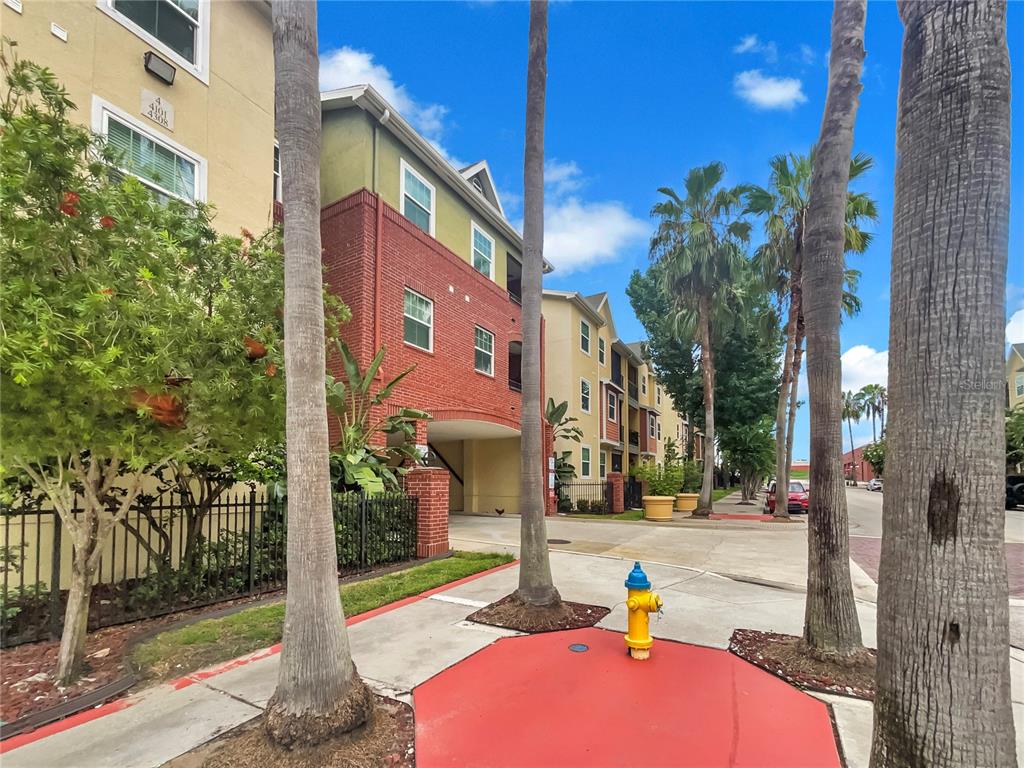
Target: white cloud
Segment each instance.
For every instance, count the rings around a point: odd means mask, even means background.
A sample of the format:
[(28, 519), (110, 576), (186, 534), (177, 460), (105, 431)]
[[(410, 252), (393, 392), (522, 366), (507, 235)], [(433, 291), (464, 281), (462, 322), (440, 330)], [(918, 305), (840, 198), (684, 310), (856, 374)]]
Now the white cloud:
[(545, 207), (544, 255), (555, 267), (559, 277), (615, 260), (622, 250), (646, 238), (650, 231), (648, 223), (633, 216), (623, 203), (617, 201), (585, 202), (573, 196), (562, 200), (556, 199)]
[(814, 48), (806, 44), (801, 44), (799, 48), (802, 61), (808, 65), (814, 64), (817, 59), (817, 54)]
[(368, 84), (372, 86), (442, 154), (453, 166), (462, 167), (463, 163), (452, 156), (441, 143), (447, 127), (445, 121), (449, 110), (445, 105), (430, 103), (425, 105), (413, 98), (404, 85), (396, 83), (390, 71), (382, 64), (376, 63), (373, 54), (346, 46), (325, 53), (321, 56), (319, 77), (321, 92), (355, 85)]
[(758, 109), (791, 109), (798, 104), (804, 103), (807, 99), (802, 90), (802, 84), (799, 78), (779, 78), (762, 74), (760, 70), (755, 69), (738, 73), (734, 79), (734, 90), (736, 95)]
[(1005, 330), (1005, 337), (1006, 343), (1011, 344), (1024, 343), (1024, 309), (1019, 309), (1012, 315), (1007, 323)]
[(583, 186), (584, 181), (581, 170), (575, 161), (563, 162), (553, 158), (545, 162), (544, 177), (545, 185), (552, 194), (557, 197), (563, 197)]
[(888, 365), (888, 350), (878, 351), (868, 345), (856, 345), (841, 355), (842, 381), (842, 391), (857, 391), (867, 384), (876, 384), (887, 385)]
[(757, 34), (751, 34), (743, 37), (738, 44), (733, 47), (733, 52), (737, 54), (745, 54), (750, 53), (763, 55), (765, 59), (768, 63), (775, 63), (778, 57), (777, 46), (773, 41), (761, 42)]

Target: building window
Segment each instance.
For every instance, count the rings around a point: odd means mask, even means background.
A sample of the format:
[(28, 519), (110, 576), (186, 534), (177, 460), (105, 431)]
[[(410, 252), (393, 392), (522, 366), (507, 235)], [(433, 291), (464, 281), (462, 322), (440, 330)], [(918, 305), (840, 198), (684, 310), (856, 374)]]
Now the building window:
[(662, 437), (661, 429), (661, 425), (659, 421), (656, 426), (657, 430), (657, 439), (659, 443), (660, 444)]
[(599, 337), (598, 344), (598, 354), (599, 364), (603, 367), (606, 363), (606, 345), (604, 337)]
[(591, 478), (591, 450), (590, 446), (581, 446), (581, 478)]
[(422, 230), (433, 236), (435, 227), (434, 206), (435, 192), (434, 187), (430, 184), (402, 159), (401, 164), (401, 186), (402, 212), (405, 217)]
[(662, 392), (660, 386), (656, 386), (656, 403), (661, 406), (662, 396)]
[(608, 400), (607, 417), (610, 422), (617, 422), (617, 397), (614, 392), (608, 391)]
[(274, 146), (273, 157), (273, 201), (282, 202), (281, 168), (280, 163), (280, 147), (276, 142)]
[(475, 224), (471, 222), (472, 258), (473, 268), (490, 278), (494, 279), (494, 255), (495, 247), (494, 240)]
[(407, 288), (404, 293), (404, 342), (427, 351), (432, 351), (433, 317), (433, 302), (425, 297)]
[(197, 0), (101, 0), (99, 4), (102, 9), (140, 36), (151, 41), (167, 53), (198, 69), (199, 65), (199, 53), (208, 9), (208, 5)]
[(591, 329), (589, 324), (586, 321), (580, 320), (580, 348), (585, 354), (590, 355), (591, 353), (591, 341), (590, 337)]
[(475, 347), (474, 358), (475, 370), (493, 377), (493, 360), (494, 336), (491, 332), (479, 327), (475, 327)]
[(648, 391), (647, 384), (647, 379), (645, 375), (641, 379), (641, 391), (644, 396), (646, 396)]
[(599, 454), (599, 476), (605, 479), (607, 471), (607, 463), (606, 454), (603, 450)]
[(656, 438), (656, 424), (657, 420), (654, 413), (648, 413), (649, 429), (649, 436), (652, 438)]
[(590, 413), (591, 399), (591, 387), (590, 382), (585, 379), (581, 379), (580, 382), (581, 410), (586, 413)]
[(202, 188), (203, 164), (197, 157), (191, 156), (164, 139), (144, 130), (142, 126), (114, 113), (112, 109), (98, 100), (94, 100), (94, 118), (95, 128), (106, 137), (107, 145), (114, 153), (116, 167), (121, 171), (136, 177), (151, 190), (160, 202), (165, 202), (171, 197), (190, 202), (203, 199)]
[(1024, 372), (1020, 373), (1017, 373), (1015, 377), (1015, 391), (1017, 397), (1024, 397)]

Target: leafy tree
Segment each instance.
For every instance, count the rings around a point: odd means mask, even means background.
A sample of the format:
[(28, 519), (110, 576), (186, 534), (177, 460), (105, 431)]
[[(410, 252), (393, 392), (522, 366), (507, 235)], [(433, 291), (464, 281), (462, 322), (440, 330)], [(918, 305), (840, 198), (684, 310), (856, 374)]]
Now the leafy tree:
[[(374, 382), (386, 352), (385, 348), (379, 349), (364, 373), (343, 340), (336, 342), (345, 380), (337, 380), (329, 375), (326, 389), (328, 410), (338, 425), (339, 441), (332, 447), (331, 460), (332, 485), (338, 490), (360, 489), (366, 493), (379, 493), (385, 490), (396, 490), (400, 487), (399, 478), (409, 470), (401, 465), (402, 461), (418, 462), (421, 458), (415, 443), (417, 421), (430, 419), (425, 411), (403, 407), (393, 414), (382, 413), (381, 409), (396, 387), (415, 367), (410, 367), (375, 391)], [(384, 445), (374, 445), (383, 437)], [(387, 440), (394, 435), (398, 440)]]
[(1005, 422), (1006, 454), (1006, 468), (1008, 473), (1021, 472), (1021, 466), (1024, 462), (1024, 405), (1019, 405), (1014, 408), (1007, 410)]
[(566, 415), (569, 405), (567, 400), (556, 405), (553, 398), (549, 398), (545, 410), (545, 420), (553, 429), (553, 440), (557, 441), (562, 439), (571, 440), (578, 443), (582, 440), (583, 432), (579, 427), (574, 425), (578, 418)]
[[(56, 674), (59, 683), (69, 683), (81, 670), (92, 585), (108, 537), (127, 517), (141, 491), (143, 479), (189, 457), (204, 464), (221, 464), (252, 449), (259, 435), (279, 430), (282, 395), (279, 330), (270, 309), (280, 306), (279, 258), (274, 237), (235, 239), (216, 236), (207, 209), (172, 200), (161, 206), (139, 181), (107, 172), (114, 155), (71, 118), (75, 108), (49, 70), (19, 59), (6, 47), (1, 55), (5, 89), (0, 106), (0, 220), (4, 221), (0, 252), (4, 279), (0, 288), (0, 384), (5, 399), (0, 413), (2, 473), (27, 479), (55, 508), (73, 544), (72, 571)], [(259, 342), (264, 352), (257, 360), (247, 355), (246, 338)], [(72, 513), (76, 493), (82, 496), (81, 513)]]
[(886, 440), (893, 448), (887, 462), (878, 597), (878, 665), (871, 765), (875, 768), (915, 765), (1008, 768), (1017, 765), (1008, 647), (1009, 624), (1004, 502), (1003, 389), (991, 385), (1004, 378), (1004, 315), (1011, 195), (1011, 65), (1007, 42), (1007, 2), (980, 0), (969, 5), (905, 2), (897, 4), (904, 30), (897, 111), (895, 189), (893, 213), (889, 388), (893, 407)]
[(699, 347), (704, 406), (704, 475), (700, 500), (693, 516), (706, 517), (710, 514), (715, 458), (715, 373), (714, 343), (735, 322), (737, 295), (735, 281), (745, 267), (744, 247), (749, 237), (750, 225), (738, 216), (742, 189), (721, 187), (725, 166), (716, 162), (700, 168), (693, 168), (686, 177), (684, 198), (668, 187), (658, 190), (666, 199), (653, 206), (652, 214), (660, 220), (651, 244), (651, 256), (664, 267), (663, 277), (668, 291), (673, 298), (673, 315), (677, 335), (686, 339), (694, 339)]
[(289, 517), (287, 544), (288, 578), (282, 648), (277, 686), (263, 717), (267, 733), (274, 743), (288, 748), (319, 743), (335, 734), (348, 732), (364, 724), (372, 714), (372, 700), (353, 663), (337, 582), (337, 557), (329, 461), (329, 438), (325, 382), (326, 360), (321, 252), (319, 171), (321, 132), (317, 45), (317, 4), (279, 1), (272, 4), (277, 136), (280, 142), (284, 209), (288, 220), (284, 229), (285, 327), (285, 361), (287, 372), (286, 428)]
[(520, 504), (521, 508), (521, 562), (516, 600), (529, 608), (549, 608), (561, 605), (560, 596), (553, 583), (546, 537), (544, 460), (541, 431), (541, 354), (540, 345), (543, 257), (544, 200), (544, 128), (546, 97), (548, 8), (546, 0), (531, 0), (529, 26), (525, 126), (522, 303), (522, 380)]
[[(805, 154), (778, 155), (770, 161), (771, 172), (768, 187), (750, 186), (746, 192), (747, 212), (764, 217), (765, 242), (755, 251), (754, 262), (765, 283), (776, 295), (781, 311), (788, 310), (785, 332), (785, 347), (782, 379), (776, 410), (776, 478), (781, 487), (788, 487), (796, 413), (798, 409), (797, 396), (805, 328), (803, 313), (803, 267), (812, 175), (815, 151)], [(864, 253), (871, 242), (871, 234), (863, 230), (863, 225), (877, 220), (877, 205), (866, 193), (848, 192), (845, 219), (845, 249), (847, 253)], [(856, 270), (846, 270), (846, 289), (843, 295), (843, 310), (851, 316), (860, 312), (860, 302), (855, 295), (859, 274)], [(853, 180), (874, 166), (871, 157), (859, 154), (850, 161), (849, 178)], [(788, 510), (778, 510), (779, 516), (788, 516)]]
[(774, 426), (771, 417), (766, 415), (758, 422), (752, 425), (736, 425), (722, 429), (719, 434), (719, 440), (723, 456), (727, 463), (740, 471), (742, 502), (749, 503), (753, 498), (761, 480), (774, 466), (774, 453), (775, 443), (772, 431)]
[(863, 40), (867, 0), (847, 0), (834, 3), (832, 27), (828, 93), (814, 161), (807, 214), (803, 276), (805, 292), (802, 304), (806, 325), (810, 411), (810, 505), (808, 523), (808, 582), (803, 639), (811, 655), (832, 658), (858, 658), (864, 653), (850, 574), (847, 507), (842, 468), (842, 404), (839, 332), (844, 279), (850, 163), (864, 52)]
[(871, 466), (876, 475), (880, 477), (884, 475), (884, 470), (886, 447), (886, 441), (883, 439), (865, 446), (863, 453), (863, 457)]

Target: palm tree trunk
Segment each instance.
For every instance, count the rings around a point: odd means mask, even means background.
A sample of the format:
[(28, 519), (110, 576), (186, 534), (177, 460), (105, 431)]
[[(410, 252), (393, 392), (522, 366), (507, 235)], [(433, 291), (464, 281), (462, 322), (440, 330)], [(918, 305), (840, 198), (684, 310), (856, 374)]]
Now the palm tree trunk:
[(855, 459), (855, 449), (852, 428), (852, 419), (848, 418), (847, 420), (851, 447), (852, 481), (853, 486), (857, 488), (857, 463)]
[(710, 314), (710, 302), (706, 297), (702, 297), (700, 305), (699, 330), (699, 341), (701, 348), (700, 364), (702, 375), (703, 393), (705, 412), (705, 422), (703, 452), (704, 465), (701, 490), (696, 511), (692, 513), (694, 517), (708, 517), (712, 511), (712, 496), (714, 473), (714, 458), (715, 454), (714, 443), (714, 390), (715, 382), (714, 359), (711, 341)]
[(786, 455), (787, 467), (792, 466), (795, 425), (798, 407), (798, 391), (799, 375), (802, 363), (803, 341), (803, 322), (798, 324), (797, 342), (794, 352), (794, 368), (790, 387), (788, 411), (788, 423), (786, 443)]
[(801, 222), (797, 229), (793, 263), (791, 272), (792, 296), (791, 301), (797, 308), (793, 358), (788, 409), (788, 425), (786, 437), (786, 461), (788, 481), (788, 468), (792, 466), (793, 458), (793, 448), (798, 399), (799, 375), (801, 371), (805, 332), (805, 324), (803, 312), (803, 241), (806, 230), (805, 223), (806, 212), (801, 218)]
[(811, 182), (803, 277), (807, 288), (803, 310), (806, 324), (808, 379), (810, 406), (810, 505), (808, 527), (809, 560), (804, 639), (811, 653), (823, 657), (846, 657), (863, 649), (850, 576), (848, 526), (845, 488), (842, 477), (842, 399), (839, 331), (844, 272), (845, 212), (854, 128), (864, 53), (863, 40), (867, 0), (836, 0), (833, 11), (828, 93)]
[(1006, 38), (1006, 4), (997, 0), (982, 0), (969, 4), (900, 2), (899, 11), (905, 27), (898, 109), (892, 257), (889, 394), (890, 412), (878, 602), (878, 662), (872, 767), (913, 765), (1006, 768), (1017, 765), (1010, 687), (1007, 572), (1004, 545), (1002, 406), (1004, 297), (1008, 251), (1010, 179), (1010, 68)]
[[(787, 341), (783, 364), (777, 408), (776, 419), (776, 488), (788, 488), (789, 472), (789, 464), (787, 460), (787, 429), (788, 425), (787, 406), (789, 399), (790, 381), (792, 374), (792, 365), (795, 348), (798, 309), (791, 292), (789, 314), (786, 333)], [(788, 503), (780, 506), (777, 502), (774, 514), (778, 517), (789, 517)]]
[(317, 28), (316, 4), (297, 0), (273, 0), (273, 21), (277, 134), (280, 145), (283, 174), (283, 201), (288, 220), (284, 230), (286, 419), (289, 519), (287, 545), (288, 579), (282, 649), (277, 687), (264, 716), (267, 732), (274, 742), (287, 747), (316, 743), (364, 724), (371, 709), (370, 697), (353, 664), (339, 595), (328, 456), (328, 429), (325, 386), (326, 369), (320, 227), (319, 167), (321, 120), (318, 79)]
[(524, 603), (534, 606), (550, 606), (560, 602), (560, 596), (553, 584), (546, 535), (540, 396), (540, 350), (544, 213), (544, 142), (547, 36), (547, 0), (530, 0), (530, 14), (524, 169), (524, 222), (522, 284), (522, 346), (521, 469), (520, 492), (521, 529), (521, 559), (517, 597)]

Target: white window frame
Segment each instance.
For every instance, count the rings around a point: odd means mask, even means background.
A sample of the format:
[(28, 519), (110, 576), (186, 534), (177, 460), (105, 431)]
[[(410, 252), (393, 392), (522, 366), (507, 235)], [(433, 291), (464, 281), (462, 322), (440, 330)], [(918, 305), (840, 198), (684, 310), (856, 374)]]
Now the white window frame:
[(421, 174), (403, 158), (400, 158), (400, 213), (405, 217), (406, 185), (406, 178), (407, 172), (411, 174), (428, 188), (431, 193), (431, 206), (428, 212), (429, 218), (429, 235), (434, 238), (436, 227), (436, 209), (437, 205), (436, 190), (434, 186)]
[[(100, 97), (92, 95), (92, 130), (106, 139), (108, 132), (108, 125), (110, 116), (156, 143), (196, 164), (195, 185), (196, 190), (195, 201), (205, 202), (207, 195), (207, 162), (205, 158), (154, 129)], [(119, 167), (118, 170), (139, 179), (140, 183), (170, 197), (189, 203), (191, 202), (153, 182), (139, 177), (127, 170)]]
[[(433, 352), (434, 332), (434, 301), (428, 297), (409, 287), (405, 286), (403, 290), (403, 343), (407, 346), (422, 351)], [(405, 292), (411, 293), (428, 302), (431, 307), (431, 314), (429, 326), (429, 347), (425, 349), (413, 343), (406, 340), (404, 336), (404, 318), (407, 317), (417, 322), (422, 323), (423, 321), (418, 318), (407, 315), (404, 308), (404, 300)]]
[(114, 8), (114, 0), (96, 0), (96, 7), (102, 12), (168, 58), (175, 64), (205, 84), (209, 85), (210, 14), (211, 9), (210, 0), (199, 0), (198, 11), (196, 43), (196, 63), (191, 63), (163, 42)]
[(606, 365), (606, 348), (605, 339), (599, 336), (598, 343), (598, 357), (599, 363), (602, 367)]
[[(471, 220), (470, 241), (470, 263), (474, 270), (486, 276), (491, 280), (495, 279), (496, 245), (494, 238), (489, 235), (484, 229)], [(475, 235), (478, 231), (490, 244), (491, 248), (490, 269), (488, 273), (481, 272), (476, 269), (475, 260), (476, 254)]]
[(657, 432), (657, 436), (656, 438), (660, 444), (662, 439), (661, 430), (661, 425), (660, 421), (656, 421)]
[(1015, 389), (1016, 397), (1024, 397), (1024, 372), (1019, 372), (1015, 374)]
[(274, 145), (273, 163), (276, 167), (272, 167), (272, 174), (274, 181), (274, 186), (275, 192), (274, 201), (279, 203), (283, 202), (283, 187), (281, 169), (281, 159), (279, 143), (275, 140)]
[(656, 415), (652, 412), (648, 412), (648, 424), (649, 428), (648, 430), (650, 438), (656, 438), (656, 428), (657, 420)]
[(607, 418), (609, 422), (617, 423), (617, 395), (609, 389), (608, 391)]
[[(591, 413), (592, 399), (592, 387), (590, 381), (585, 378), (580, 378), (580, 403), (581, 411), (585, 413)], [(584, 384), (586, 387), (586, 405), (584, 405)]]
[[(579, 331), (580, 337), (580, 350), (588, 356), (591, 356), (592, 340), (591, 335), (592, 329), (590, 324), (585, 320), (581, 319)], [(583, 331), (584, 327), (587, 329), (585, 337)], [(584, 339), (586, 339), (586, 348), (584, 348)]]
[(607, 474), (607, 460), (605, 451), (601, 450), (599, 453), (599, 478), (605, 478)]
[[(580, 477), (584, 479), (588, 479), (592, 478), (592, 460), (593, 456), (591, 446), (589, 445), (581, 445), (580, 464), (580, 468), (581, 472)], [(587, 456), (585, 460), (584, 456), (584, 451), (586, 451)], [(586, 465), (586, 471), (584, 471), (584, 462)]]
[(643, 376), (641, 379), (641, 393), (645, 396), (648, 394), (647, 377)]
[[(494, 378), (495, 357), (495, 334), (480, 325), (474, 326), (474, 369), (476, 372), (489, 377)], [(490, 364), (490, 371), (482, 370), (476, 367), (476, 351), (486, 352), (476, 345), (476, 331), (478, 330), (487, 334), (491, 339)]]
[(661, 406), (662, 398), (662, 392), (660, 386), (656, 386), (656, 404)]

